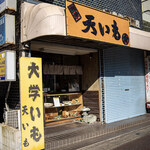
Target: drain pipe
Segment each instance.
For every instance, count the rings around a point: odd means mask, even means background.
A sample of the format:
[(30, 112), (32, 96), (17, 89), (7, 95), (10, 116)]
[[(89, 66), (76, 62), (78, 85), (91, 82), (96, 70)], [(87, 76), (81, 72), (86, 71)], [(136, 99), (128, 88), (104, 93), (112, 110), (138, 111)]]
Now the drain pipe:
[(7, 103), (8, 98), (10, 91), (11, 86), (11, 82), (10, 81), (7, 89), (7, 92), (5, 98), (5, 103), (6, 111), (9, 111), (9, 107)]
[(31, 42), (29, 42), (29, 57), (31, 57)]
[(102, 49), (100, 50), (99, 51), (99, 67), (100, 73), (99, 71), (100, 75), (99, 73), (100, 77), (100, 84), (101, 98), (101, 115), (102, 123), (105, 124), (106, 123), (106, 119), (105, 108), (106, 110), (105, 105), (105, 92), (104, 77), (104, 58), (103, 60), (104, 56), (103, 57), (104, 53), (103, 55), (103, 49)]

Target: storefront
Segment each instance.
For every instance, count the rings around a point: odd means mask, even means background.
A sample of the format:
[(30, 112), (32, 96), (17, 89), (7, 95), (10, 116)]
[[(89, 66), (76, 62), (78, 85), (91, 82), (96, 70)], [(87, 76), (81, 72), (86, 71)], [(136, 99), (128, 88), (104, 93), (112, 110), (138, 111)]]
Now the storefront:
[[(21, 6), (21, 31), (18, 29), (21, 34), (19, 49), (17, 56), (17, 69), (16, 82), (7, 84), (6, 87), (2, 84), (4, 90), (2, 91), (3, 95), (2, 99), (4, 99), (2, 108), (3, 110), (8, 95), (8, 105), (12, 103), (12, 108), (8, 109), (1, 118), (4, 116), (5, 124), (17, 128), (16, 132), (22, 133), (22, 145), (21, 142), (21, 135), (19, 135), (19, 145), (23, 147), (38, 145), (42, 142), (42, 147), (44, 147), (44, 125), (52, 127), (54, 125), (75, 121), (82, 121), (88, 123), (92, 122), (109, 123), (141, 115), (146, 113), (145, 108), (145, 104), (146, 100), (145, 96), (144, 63), (144, 50), (150, 50), (149, 40), (150, 35), (139, 30), (129, 27), (129, 21), (125, 18), (111, 14), (68, 0), (66, 0), (66, 9), (58, 6), (30, 0), (30, 2), (23, 2)], [(149, 72), (146, 72), (146, 88), (147, 96), (149, 93), (148, 81), (147, 79)], [(30, 79), (29, 72), (31, 73), (31, 68), (36, 70)], [(38, 132), (38, 138), (32, 134), (34, 130)], [(84, 115), (90, 117), (86, 121), (82, 119)], [(43, 117), (43, 107), (44, 109), (44, 120)], [(7, 96), (3, 94), (7, 92)], [(10, 96), (13, 97), (10, 101)], [(37, 144), (38, 139), (40, 142)], [(19, 82), (21, 83), (19, 87)], [(42, 137), (41, 141), (39, 139)]]
[[(88, 108), (89, 114), (93, 114), (98, 122), (100, 119), (100, 101), (99, 64), (99, 60), (98, 43), (93, 42), (89, 41), (89, 42), (74, 38), (69, 38), (64, 37), (66, 29), (64, 19), (64, 8), (62, 8), (44, 3), (41, 4), (43, 7), (42, 11), (49, 7), (51, 11), (43, 16), (54, 22), (50, 22), (50, 28), (39, 28), (43, 31), (39, 31), (34, 25), (43, 26), (43, 18), (40, 17), (41, 14), (35, 14), (35, 18), (40, 18), (41, 20), (36, 19), (32, 19), (27, 15), (34, 14), (40, 5), (33, 5), (28, 3), (24, 3), (21, 11), (25, 13), (24, 18), (27, 20), (22, 23), (22, 33), (27, 33), (22, 35), (22, 42), (30, 39), (30, 53), (31, 57), (38, 57), (42, 58), (43, 86), (43, 91), (45, 114), (45, 121), (46, 125), (61, 123), (76, 120), (80, 120), (82, 115), (84, 111), (81, 109), (84, 107)], [(30, 14), (26, 8), (32, 7), (29, 10)], [(49, 31), (53, 36), (48, 36)], [(47, 36), (41, 37), (44, 33)], [(26, 24), (28, 21), (27, 28), (25, 24)], [(59, 33), (59, 36), (54, 35)], [(57, 24), (61, 24), (61, 27)], [(36, 39), (33, 39), (35, 35)], [(28, 31), (32, 31), (32, 33)], [(88, 44), (91, 43), (91, 45)]]
[[(98, 87), (98, 53), (96, 49), (85, 48), (79, 47), (71, 46), (56, 44), (51, 44), (54, 46), (49, 45), (49, 49), (45, 52), (36, 51), (45, 45), (41, 43), (36, 50), (37, 44), (34, 40), (31, 44), (31, 53), (32, 57), (41, 57), (43, 66), (43, 91), (45, 111), (45, 124), (53, 124), (66, 122), (68, 121), (81, 119), (81, 108), (83, 108), (83, 105), (91, 109), (90, 113), (96, 115), (98, 119), (99, 117), (99, 102), (98, 96), (95, 103), (93, 100), (93, 106), (83, 100), (89, 97), (85, 95), (87, 90), (92, 93), (96, 91), (97, 94), (99, 92)], [(94, 74), (91, 73), (92, 69), (96, 73)], [(55, 46), (55, 53), (53, 50)], [(95, 86), (96, 83), (96, 88)], [(96, 106), (96, 111), (95, 109)]]
[[(143, 52), (139, 50), (130, 48), (128, 47), (138, 48), (139, 46), (135, 45), (135, 39), (138, 35), (134, 35), (133, 28), (129, 33), (129, 23), (127, 19), (108, 14), (70, 1), (66, 1), (66, 15), (63, 8), (53, 5), (43, 3), (38, 5), (26, 3), (22, 3), (22, 33), (21, 39), (22, 43), (29, 44), (29, 52), (32, 57), (41, 57), (43, 60), (43, 88), (45, 107), (45, 114), (46, 122), (49, 123), (63, 122), (70, 119), (75, 120), (81, 118), (81, 108), (85, 106), (91, 109), (90, 113), (94, 114), (102, 122), (107, 123), (129, 118), (143, 114), (145, 114), (145, 90), (140, 90), (145, 88), (144, 73), (143, 69), (144, 67), (143, 61), (144, 57)], [(35, 12), (40, 8), (41, 8), (39, 13)], [(118, 118), (118, 113), (121, 114)], [(94, 14), (98, 14), (98, 17)], [(42, 14), (46, 11), (47, 13)], [(102, 20), (98, 18), (103, 18)]]

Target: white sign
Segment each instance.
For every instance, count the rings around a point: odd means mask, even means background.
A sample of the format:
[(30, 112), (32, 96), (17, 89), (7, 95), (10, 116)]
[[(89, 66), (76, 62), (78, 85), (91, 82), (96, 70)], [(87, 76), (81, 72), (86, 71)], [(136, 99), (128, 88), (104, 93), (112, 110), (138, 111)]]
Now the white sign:
[(6, 9), (7, 9), (11, 10), (16, 11), (16, 3), (17, 5), (16, 0), (0, 0), (0, 13), (4, 11)]
[(54, 106), (59, 107), (60, 106), (60, 102), (59, 97), (53, 97)]

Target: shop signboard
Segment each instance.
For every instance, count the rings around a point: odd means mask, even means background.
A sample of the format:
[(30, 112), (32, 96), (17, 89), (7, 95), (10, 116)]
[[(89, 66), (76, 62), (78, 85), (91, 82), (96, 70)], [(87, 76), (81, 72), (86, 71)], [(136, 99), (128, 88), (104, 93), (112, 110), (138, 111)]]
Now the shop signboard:
[(0, 17), (0, 46), (12, 44), (15, 44), (15, 17), (16, 16), (12, 15), (5, 14), (4, 16)]
[(21, 120), (22, 140), (22, 150), (39, 150), (44, 149), (44, 126), (43, 111), (43, 107), (42, 78), (42, 62), (41, 58), (27, 57), (21, 57), (20, 60), (20, 87), (21, 107)]
[(83, 38), (100, 41), (105, 42), (122, 45), (126, 46), (130, 46), (129, 27), (129, 20), (111, 14), (86, 6), (83, 5), (69, 0), (66, 0), (66, 11), (67, 31), (67, 35), (69, 36), (73, 36)]
[(11, 10), (16, 11), (16, 0), (0, 0), (0, 13), (4, 11), (6, 9), (7, 9)]
[(16, 52), (11, 50), (7, 50), (0, 53), (0, 82), (5, 81), (15, 81), (16, 79)]
[(1, 52), (3, 53), (0, 53), (0, 79), (1, 81), (5, 80), (5, 52)]

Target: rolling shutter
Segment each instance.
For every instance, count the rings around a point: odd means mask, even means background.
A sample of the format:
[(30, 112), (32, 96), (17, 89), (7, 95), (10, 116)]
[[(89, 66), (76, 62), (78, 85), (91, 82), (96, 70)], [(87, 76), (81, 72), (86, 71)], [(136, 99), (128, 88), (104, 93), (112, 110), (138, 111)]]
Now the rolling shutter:
[(114, 122), (117, 121), (137, 116), (141, 115), (146, 113), (145, 108), (145, 92), (144, 61), (144, 52), (140, 50), (133, 49), (127, 48), (112, 48), (114, 49), (110, 49), (104, 50), (104, 74), (105, 96), (105, 115), (106, 123)]

